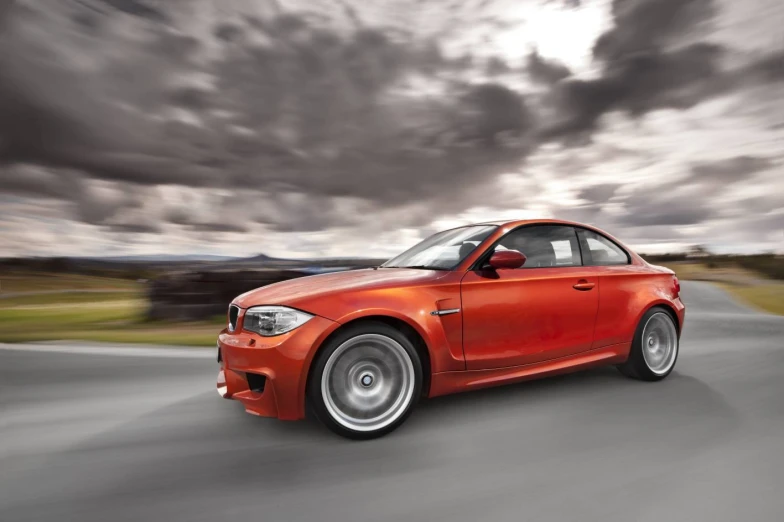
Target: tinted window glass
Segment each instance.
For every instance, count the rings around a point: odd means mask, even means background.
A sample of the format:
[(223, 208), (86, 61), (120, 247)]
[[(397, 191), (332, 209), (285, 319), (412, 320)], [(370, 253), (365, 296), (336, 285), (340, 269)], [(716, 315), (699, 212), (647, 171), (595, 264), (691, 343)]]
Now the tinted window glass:
[(523, 268), (580, 266), (581, 262), (577, 237), (573, 228), (565, 226), (553, 225), (540, 225), (520, 228), (504, 236), (496, 247), (496, 250), (510, 249), (522, 252), (527, 257)]
[(578, 231), (582, 241), (584, 259), (584, 264), (595, 266), (624, 265), (629, 264), (630, 259), (624, 250), (607, 238), (592, 231), (582, 229)]

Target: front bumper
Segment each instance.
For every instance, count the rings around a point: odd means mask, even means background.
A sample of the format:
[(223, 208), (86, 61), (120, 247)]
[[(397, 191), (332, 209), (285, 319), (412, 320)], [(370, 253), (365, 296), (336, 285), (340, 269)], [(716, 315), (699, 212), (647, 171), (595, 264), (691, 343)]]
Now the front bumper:
[(221, 367), (217, 381), (218, 393), (224, 398), (237, 400), (242, 403), (248, 413), (266, 417), (275, 417), (285, 420), (295, 420), (305, 418), (305, 390), (307, 379), (307, 371), (316, 349), (338, 324), (330, 320), (316, 316), (300, 327), (288, 333), (272, 337), (265, 337), (245, 331), (229, 333), (226, 329), (219, 335), (217, 343)]

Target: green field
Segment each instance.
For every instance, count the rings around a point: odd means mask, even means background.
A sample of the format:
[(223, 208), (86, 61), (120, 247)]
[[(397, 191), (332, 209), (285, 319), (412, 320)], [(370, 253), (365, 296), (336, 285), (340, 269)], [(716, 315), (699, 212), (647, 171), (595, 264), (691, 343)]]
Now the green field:
[(784, 281), (769, 279), (758, 273), (738, 267), (724, 266), (713, 268), (701, 263), (683, 262), (667, 263), (668, 267), (675, 271), (679, 278), (683, 280), (695, 280), (711, 282), (721, 287), (741, 301), (756, 309), (775, 314), (784, 315)]
[(146, 307), (145, 284), (130, 280), (69, 275), (17, 273), (0, 278), (0, 342), (24, 342), (54, 340), (83, 340), (106, 342), (213, 346), (224, 320), (221, 316), (213, 321), (190, 323), (148, 322), (145, 318)]
[(71, 274), (40, 272), (33, 273), (23, 272), (14, 272), (0, 275), (0, 295), (11, 293), (26, 292), (53, 292), (67, 290), (105, 290), (138, 291), (142, 285), (133, 280)]
[(761, 310), (780, 315), (784, 315), (784, 283), (770, 283), (766, 285), (743, 286), (731, 285), (720, 285), (725, 289), (736, 296), (741, 300), (752, 306)]

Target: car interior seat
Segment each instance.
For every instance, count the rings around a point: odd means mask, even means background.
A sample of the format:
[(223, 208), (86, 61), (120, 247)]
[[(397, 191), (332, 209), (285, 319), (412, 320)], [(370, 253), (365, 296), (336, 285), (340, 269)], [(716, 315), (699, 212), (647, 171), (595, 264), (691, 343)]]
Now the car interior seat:
[(603, 250), (591, 250), (591, 255), (592, 261), (594, 265), (604, 265), (608, 264), (609, 260), (609, 256), (607, 251)]
[(524, 266), (529, 267), (547, 267), (556, 266), (556, 255), (552, 243), (548, 240), (540, 238), (531, 238), (525, 242), (522, 252), (526, 257), (526, 262)]
[(461, 244), (459, 249), (458, 256), (459, 260), (463, 260), (476, 248), (475, 244), (469, 242), (465, 242)]

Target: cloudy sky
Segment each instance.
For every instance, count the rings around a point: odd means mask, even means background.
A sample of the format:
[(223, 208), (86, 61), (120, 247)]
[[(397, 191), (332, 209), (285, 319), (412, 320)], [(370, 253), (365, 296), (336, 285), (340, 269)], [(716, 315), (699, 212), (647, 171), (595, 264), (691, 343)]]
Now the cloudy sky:
[(597, 224), (644, 252), (676, 250), (699, 242), (721, 252), (784, 251), (784, 6), (780, 0), (269, 0), (7, 0), (0, 2), (0, 255), (267, 254), (281, 256), (392, 255), (435, 230), (464, 223), (503, 218), (557, 217)]

